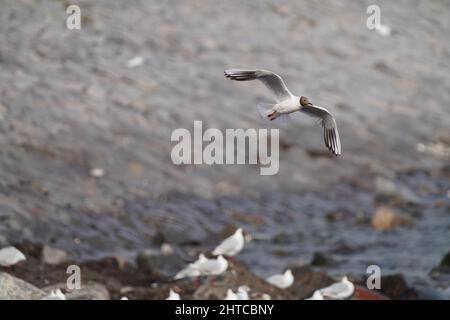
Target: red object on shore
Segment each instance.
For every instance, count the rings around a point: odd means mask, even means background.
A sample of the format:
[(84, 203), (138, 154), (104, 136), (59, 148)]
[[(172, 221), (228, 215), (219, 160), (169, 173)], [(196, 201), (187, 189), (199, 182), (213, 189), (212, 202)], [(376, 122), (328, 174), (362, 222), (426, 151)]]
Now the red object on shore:
[(389, 298), (376, 290), (370, 290), (365, 287), (357, 285), (355, 285), (355, 288), (352, 299), (363, 300), (390, 300)]

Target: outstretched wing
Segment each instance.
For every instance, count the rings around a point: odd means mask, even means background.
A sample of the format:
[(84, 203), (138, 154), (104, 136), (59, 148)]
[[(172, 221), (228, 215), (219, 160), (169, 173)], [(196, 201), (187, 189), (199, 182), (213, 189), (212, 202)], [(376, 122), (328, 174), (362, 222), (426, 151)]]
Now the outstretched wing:
[(249, 70), (229, 69), (224, 72), (225, 76), (230, 79), (238, 81), (248, 81), (257, 79), (261, 81), (266, 87), (274, 93), (279, 103), (280, 102), (291, 97), (292, 95), (291, 93), (280, 76), (270, 71), (266, 70)]
[(315, 105), (311, 107), (309, 106), (301, 108), (300, 111), (305, 113), (311, 116), (318, 118), (321, 125), (324, 129), (324, 141), (326, 146), (336, 155), (341, 155), (341, 146), (340, 139), (335, 119), (334, 118), (329, 111), (324, 108)]

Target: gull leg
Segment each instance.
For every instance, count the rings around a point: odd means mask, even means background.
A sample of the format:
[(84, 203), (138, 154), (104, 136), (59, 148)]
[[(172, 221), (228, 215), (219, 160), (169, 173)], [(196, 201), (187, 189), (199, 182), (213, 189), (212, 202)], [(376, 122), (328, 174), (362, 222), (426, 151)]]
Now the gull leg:
[(275, 110), (270, 116), (269, 119), (270, 120), (272, 121), (276, 119), (279, 115)]
[(272, 118), (276, 113), (276, 111), (273, 111), (267, 115), (268, 118)]

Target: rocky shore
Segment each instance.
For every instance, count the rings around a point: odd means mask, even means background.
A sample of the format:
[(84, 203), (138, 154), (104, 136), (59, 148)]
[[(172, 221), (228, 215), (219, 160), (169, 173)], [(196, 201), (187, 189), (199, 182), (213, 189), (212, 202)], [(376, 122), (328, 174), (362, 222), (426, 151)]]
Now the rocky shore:
[[(251, 299), (305, 299), (311, 296), (314, 291), (334, 283), (335, 279), (313, 264), (293, 268), (294, 284), (287, 289), (280, 289), (270, 284), (250, 271), (249, 267), (237, 260), (232, 261), (227, 272), (217, 278), (205, 277), (193, 279), (174, 280), (156, 267), (156, 262), (167, 265), (171, 261), (182, 258), (174, 257), (174, 253), (149, 257), (145, 254), (139, 255), (135, 261), (116, 256), (95, 261), (88, 261), (77, 265), (81, 268), (82, 284), (80, 289), (68, 290), (65, 282), (69, 276), (66, 272), (68, 266), (76, 263), (72, 261), (61, 261), (57, 264), (43, 254), (45, 247), (29, 243), (16, 246), (26, 254), (27, 260), (8, 268), (0, 268), (0, 299), (42, 299), (49, 295), (52, 290), (60, 289), (68, 300), (89, 299), (96, 300), (123, 299), (166, 299), (171, 288), (184, 299), (223, 299), (230, 288), (234, 290), (243, 285), (247, 285), (250, 289), (249, 295)], [(449, 299), (447, 291), (417, 289), (409, 286), (401, 273), (382, 277), (382, 289), (373, 291), (366, 288), (366, 276), (357, 275), (349, 276), (355, 284), (355, 292), (350, 299)], [(448, 273), (448, 259), (444, 259), (439, 268)]]

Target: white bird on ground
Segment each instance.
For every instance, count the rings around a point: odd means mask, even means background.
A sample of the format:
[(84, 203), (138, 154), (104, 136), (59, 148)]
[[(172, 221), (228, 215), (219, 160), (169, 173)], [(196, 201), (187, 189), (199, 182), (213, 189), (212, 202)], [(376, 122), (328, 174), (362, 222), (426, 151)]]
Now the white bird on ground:
[(52, 290), (49, 295), (43, 298), (42, 300), (66, 300), (66, 296), (64, 295), (60, 289), (56, 289), (58, 290)]
[(350, 282), (346, 276), (344, 276), (341, 281), (333, 284), (327, 287), (323, 288), (319, 290), (322, 296), (329, 299), (333, 299), (337, 300), (344, 299), (348, 298), (352, 296), (354, 291), (354, 286), (352, 282)]
[(220, 255), (215, 259), (207, 259), (201, 262), (199, 262), (196, 266), (197, 270), (199, 270), (202, 276), (203, 275), (219, 275), (226, 271), (228, 267), (228, 261), (221, 255)]
[(267, 278), (266, 281), (271, 284), (279, 288), (284, 289), (285, 289), (292, 285), (294, 281), (294, 278), (291, 270), (289, 269), (282, 274), (279, 274), (273, 275)]
[(173, 289), (170, 289), (169, 294), (169, 296), (164, 300), (180, 300), (180, 295), (172, 290)]
[(298, 111), (317, 118), (324, 130), (324, 138), (325, 144), (334, 155), (341, 155), (341, 145), (338, 131), (335, 119), (329, 111), (322, 107), (312, 104), (306, 96), (296, 96), (291, 93), (280, 76), (268, 70), (245, 70), (231, 69), (224, 72), (226, 77), (238, 81), (246, 81), (258, 79), (276, 96), (277, 103), (273, 104), (260, 104), (258, 108), (263, 117), (283, 123), (289, 122), (289, 114)]
[(26, 260), (26, 258), (23, 253), (16, 248), (12, 246), (8, 247), (7, 247), (0, 249), (0, 266), (7, 267), (12, 266), (16, 264), (21, 261)]
[(389, 26), (385, 25), (384, 25), (380, 23), (376, 25), (375, 30), (381, 35), (387, 37), (391, 35), (391, 28)]
[(200, 270), (196, 267), (200, 264), (208, 260), (205, 256), (205, 255), (201, 253), (198, 258), (195, 262), (191, 263), (186, 267), (177, 273), (174, 278), (176, 280), (188, 277), (193, 277), (200, 276), (201, 274)]
[(323, 296), (319, 290), (316, 290), (311, 297), (306, 299), (307, 300), (324, 300), (324, 297)]
[(238, 228), (234, 233), (234, 234), (229, 237), (225, 239), (213, 250), (212, 254), (217, 256), (218, 255), (224, 255), (229, 257), (233, 256), (237, 254), (243, 249), (245, 241), (243, 232), (242, 228)]
[(135, 56), (126, 62), (126, 66), (129, 68), (135, 68), (140, 66), (144, 64), (145, 60), (142, 56)]
[(248, 294), (249, 288), (246, 286), (240, 286), (237, 291), (237, 293), (234, 293), (233, 290), (229, 289), (227, 290), (227, 294), (224, 300), (249, 300), (249, 296)]

